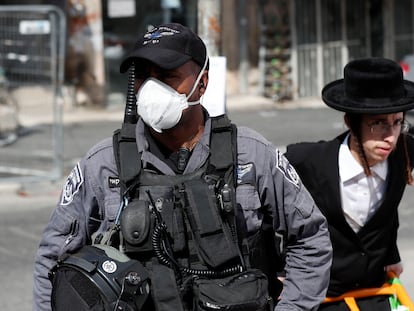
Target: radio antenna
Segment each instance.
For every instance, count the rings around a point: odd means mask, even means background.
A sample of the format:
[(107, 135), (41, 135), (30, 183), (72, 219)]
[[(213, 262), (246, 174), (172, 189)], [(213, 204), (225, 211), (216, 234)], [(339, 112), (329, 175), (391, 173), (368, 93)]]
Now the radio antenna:
[(126, 104), (124, 116), (124, 123), (132, 124), (136, 124), (138, 119), (136, 100), (135, 91), (134, 92), (135, 80), (135, 64), (136, 63), (132, 62), (129, 70), (128, 83), (126, 100)]

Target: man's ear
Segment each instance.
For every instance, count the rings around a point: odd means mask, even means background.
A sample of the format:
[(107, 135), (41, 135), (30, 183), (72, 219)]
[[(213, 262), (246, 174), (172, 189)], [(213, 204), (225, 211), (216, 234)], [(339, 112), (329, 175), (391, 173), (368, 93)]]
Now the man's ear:
[(208, 71), (205, 71), (202, 76), (199, 83), (199, 88), (200, 96), (201, 96), (205, 93), (208, 83)]
[(350, 123), (349, 118), (347, 114), (344, 114), (344, 118), (343, 116), (344, 120), (344, 122), (346, 126), (350, 129)]

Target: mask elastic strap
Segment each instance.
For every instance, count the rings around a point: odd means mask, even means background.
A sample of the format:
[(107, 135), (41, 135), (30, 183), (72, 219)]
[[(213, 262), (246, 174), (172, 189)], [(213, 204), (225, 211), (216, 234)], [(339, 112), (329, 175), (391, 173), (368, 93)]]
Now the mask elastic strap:
[[(203, 74), (205, 69), (206, 69), (208, 61), (208, 56), (206, 52), (206, 56), (204, 64), (195, 82), (191, 91), (187, 97), (187, 101), (193, 94), (198, 85), (201, 78)], [(199, 100), (191, 102), (188, 102), (189, 105), (195, 105), (200, 103), (200, 98)]]

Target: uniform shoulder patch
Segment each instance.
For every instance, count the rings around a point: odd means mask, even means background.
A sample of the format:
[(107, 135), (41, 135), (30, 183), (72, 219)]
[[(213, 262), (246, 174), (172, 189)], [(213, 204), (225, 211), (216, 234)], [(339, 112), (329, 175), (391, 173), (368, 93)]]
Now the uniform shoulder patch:
[(256, 185), (256, 171), (254, 163), (248, 163), (246, 164), (238, 164), (237, 169), (237, 183), (238, 185), (245, 184), (250, 184), (254, 186)]
[(285, 156), (278, 150), (276, 150), (276, 152), (277, 168), (281, 171), (288, 181), (294, 185), (295, 187), (299, 188), (300, 180), (299, 176), (294, 168), (289, 162)]
[(80, 167), (79, 162), (72, 170), (70, 174), (68, 176), (64, 185), (60, 204), (63, 205), (67, 205), (71, 203), (72, 202), (75, 195), (79, 190), (84, 181), (83, 175)]

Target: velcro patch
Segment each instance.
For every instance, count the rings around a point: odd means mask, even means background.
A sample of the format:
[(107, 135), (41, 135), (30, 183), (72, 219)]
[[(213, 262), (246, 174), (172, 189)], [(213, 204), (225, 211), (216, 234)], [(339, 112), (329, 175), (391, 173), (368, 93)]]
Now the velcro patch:
[(80, 167), (79, 162), (72, 170), (67, 179), (64, 186), (62, 193), (61, 201), (60, 205), (67, 205), (71, 203), (72, 202), (75, 195), (79, 190), (84, 181), (84, 179)]
[(277, 154), (276, 158), (277, 162), (277, 168), (281, 171), (288, 181), (294, 185), (295, 187), (299, 188), (300, 179), (299, 176), (294, 168), (289, 162), (285, 156), (278, 150), (276, 150)]
[(120, 179), (117, 177), (108, 177), (108, 184), (109, 188), (119, 188), (120, 186)]
[(256, 185), (256, 171), (254, 163), (248, 163), (246, 164), (239, 164), (237, 167), (237, 183), (238, 185), (245, 184), (250, 184), (254, 186)]

